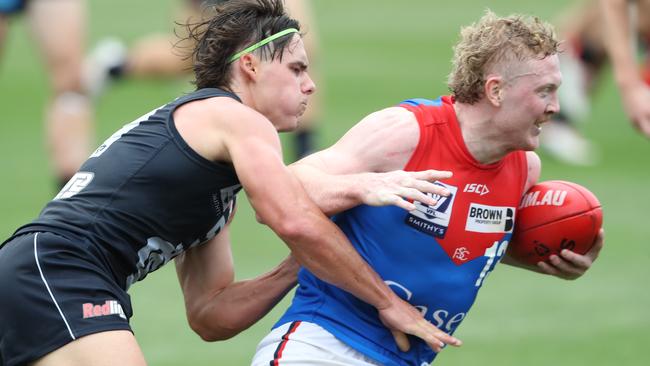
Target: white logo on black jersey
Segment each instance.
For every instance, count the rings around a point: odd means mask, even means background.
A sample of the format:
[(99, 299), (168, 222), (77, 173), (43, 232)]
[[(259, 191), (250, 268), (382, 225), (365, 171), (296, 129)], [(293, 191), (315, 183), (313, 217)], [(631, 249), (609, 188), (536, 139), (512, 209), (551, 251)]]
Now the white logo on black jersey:
[(55, 196), (54, 200), (63, 199), (71, 197), (79, 193), (80, 192), (91, 183), (94, 177), (94, 173), (90, 172), (78, 172), (71, 178), (59, 193)]
[(115, 142), (120, 139), (123, 135), (127, 133), (131, 130), (136, 127), (142, 122), (147, 120), (151, 116), (157, 112), (157, 110), (163, 107), (159, 107), (131, 122), (125, 125), (114, 133), (91, 154), (89, 158), (93, 158), (97, 157), (101, 155)]

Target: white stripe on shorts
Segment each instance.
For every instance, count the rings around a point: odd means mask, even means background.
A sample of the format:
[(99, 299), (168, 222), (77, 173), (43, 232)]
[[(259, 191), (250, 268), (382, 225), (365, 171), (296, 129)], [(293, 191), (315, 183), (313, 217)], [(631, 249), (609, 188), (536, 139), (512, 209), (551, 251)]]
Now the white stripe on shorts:
[(73, 341), (76, 339), (69, 325), (65, 316), (62, 311), (53, 294), (43, 273), (39, 260), (38, 255), (37, 244), (37, 240), (39, 233), (36, 233), (34, 237), (34, 254), (39, 273), (44, 284), (48, 292), (64, 322), (71, 337)]
[[(281, 366), (285, 365), (324, 366), (380, 366), (381, 364), (373, 360), (342, 342), (317, 324), (302, 321), (284, 324), (272, 330), (258, 345), (251, 366)], [(281, 346), (281, 352), (276, 353)]]

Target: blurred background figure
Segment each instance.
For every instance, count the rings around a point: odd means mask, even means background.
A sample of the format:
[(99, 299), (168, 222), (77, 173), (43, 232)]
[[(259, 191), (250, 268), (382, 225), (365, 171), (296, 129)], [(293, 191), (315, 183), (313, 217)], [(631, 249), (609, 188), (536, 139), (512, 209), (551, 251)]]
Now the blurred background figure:
[[(593, 92), (596, 87), (610, 57), (608, 53), (607, 38), (611, 36), (610, 28), (621, 29), (623, 40), (614, 41), (625, 49), (617, 52), (627, 54), (630, 60), (637, 59), (631, 43), (639, 43), (644, 54), (644, 60), (640, 67), (634, 62), (632, 67), (626, 66), (621, 68), (638, 80), (645, 74), (645, 83), (650, 83), (650, 60), (648, 49), (650, 42), (650, 1), (642, 0), (629, 2), (625, 0), (618, 1), (619, 11), (624, 11), (625, 19), (609, 27), (606, 18), (611, 17), (613, 10), (603, 11), (604, 7), (600, 7), (597, 0), (582, 1), (582, 2), (565, 13), (560, 26), (561, 38), (566, 40), (564, 52), (560, 54), (562, 72), (564, 79), (560, 92), (561, 110), (553, 122), (545, 127), (542, 134), (542, 146), (546, 152), (560, 161), (575, 165), (594, 165), (598, 160), (598, 148), (580, 133), (581, 123), (586, 121), (591, 110), (590, 103)], [(625, 87), (619, 82), (619, 88), (624, 99), (624, 104), (628, 104), (626, 95), (633, 94), (637, 98), (640, 91), (626, 92)], [(613, 3), (617, 1), (603, 0), (603, 3)], [(626, 29), (634, 28), (632, 36)], [(632, 119), (630, 107), (625, 107)], [(613, 65), (616, 74), (617, 66), (615, 61)], [(650, 99), (644, 103), (650, 107)], [(623, 76), (616, 75), (617, 81)], [(629, 16), (633, 16), (637, 21), (632, 20)], [(627, 14), (631, 8), (633, 14)]]
[[(94, 96), (100, 95), (109, 83), (126, 78), (169, 78), (190, 75), (193, 61), (187, 56), (194, 45), (182, 40), (186, 30), (178, 26), (176, 34), (155, 33), (144, 36), (127, 48), (122, 41), (114, 38), (107, 38), (99, 42), (87, 58), (85, 68), (86, 89)], [(293, 135), (293, 148), (296, 160), (314, 151), (316, 147), (315, 136), (316, 127), (322, 115), (322, 80), (318, 65), (320, 58), (320, 43), (310, 0), (286, 0), (285, 3), (291, 16), (299, 20), (306, 32), (303, 38), (307, 52), (310, 56), (310, 73), (321, 91), (310, 97), (309, 107), (301, 118), (300, 127)], [(195, 23), (210, 14), (211, 8), (229, 0), (183, 0), (182, 9), (178, 17), (178, 23)]]
[[(612, 63), (615, 79), (620, 91), (626, 113), (635, 127), (646, 137), (650, 137), (650, 19), (650, 0), (600, 0), (601, 7), (604, 17), (606, 46)], [(637, 66), (636, 60), (637, 52), (636, 48), (637, 44), (635, 35), (637, 28), (643, 42), (645, 55), (641, 73), (636, 72)]]
[(89, 154), (93, 138), (92, 110), (90, 102), (82, 87), (82, 67), (86, 30), (87, 5), (85, 0), (60, 0), (56, 1), (42, 0), (0, 0), (0, 47), (3, 46), (11, 17), (24, 12), (33, 40), (37, 45), (49, 76), (51, 93), (45, 113), (46, 140), (52, 167), (61, 188), (75, 172)]

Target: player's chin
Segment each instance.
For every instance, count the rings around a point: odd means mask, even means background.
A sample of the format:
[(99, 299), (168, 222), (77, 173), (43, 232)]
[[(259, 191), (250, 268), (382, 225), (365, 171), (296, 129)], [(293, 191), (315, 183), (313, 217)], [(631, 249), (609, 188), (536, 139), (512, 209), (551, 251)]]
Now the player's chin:
[(540, 144), (538, 136), (529, 135), (523, 136), (522, 135), (520, 139), (516, 144), (514, 150), (517, 150), (532, 151), (538, 148)]
[(299, 125), (298, 118), (297, 116), (293, 117), (290, 117), (285, 119), (285, 121), (276, 128), (280, 132), (289, 132), (293, 131), (297, 129)]
[(530, 131), (530, 133), (526, 140), (526, 142), (523, 147), (522, 145), (522, 150), (530, 151), (535, 150), (540, 147), (540, 130), (536, 128)]

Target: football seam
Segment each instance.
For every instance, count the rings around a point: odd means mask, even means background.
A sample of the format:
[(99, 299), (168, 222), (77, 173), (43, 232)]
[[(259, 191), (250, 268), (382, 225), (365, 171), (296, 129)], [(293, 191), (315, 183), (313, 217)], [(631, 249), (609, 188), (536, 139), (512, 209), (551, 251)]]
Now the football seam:
[[(559, 181), (554, 181), (568, 187), (577, 192), (584, 198), (587, 203), (591, 202), (585, 194), (579, 189), (577, 189), (570, 184), (565, 183), (567, 182), (557, 180)], [(592, 207), (595, 208), (601, 208), (602, 206), (599, 199), (591, 192), (594, 197), (599, 204), (598, 206)], [(583, 187), (581, 188), (588, 189), (584, 187)]]
[[(546, 225), (554, 223), (561, 221), (581, 215), (586, 214), (591, 214), (594, 210), (599, 209), (601, 209), (601, 205), (597, 207), (591, 208), (591, 209), (587, 211), (583, 211), (569, 215), (565, 216), (540, 224), (533, 226), (531, 226), (525, 229), (524, 232), (530, 230)], [(515, 225), (516, 227), (516, 223), (515, 221)]]

